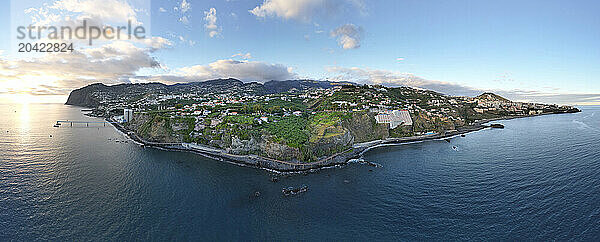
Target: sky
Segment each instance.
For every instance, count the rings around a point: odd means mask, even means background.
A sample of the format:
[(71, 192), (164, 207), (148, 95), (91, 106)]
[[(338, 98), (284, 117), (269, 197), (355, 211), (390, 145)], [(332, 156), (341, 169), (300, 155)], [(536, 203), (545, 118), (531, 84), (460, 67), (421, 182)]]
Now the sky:
[[(0, 36), (0, 102), (64, 102), (71, 90), (96, 82), (111, 84), (129, 82), (162, 82), (166, 84), (233, 77), (244, 81), (303, 79), (343, 81), (391, 86), (408, 86), (430, 89), (447, 94), (473, 96), (486, 91), (495, 92), (514, 100), (579, 105), (600, 105), (600, 1), (567, 1), (541, 0), (517, 1), (329, 0), (172, 0), (163, 1), (137, 0), (13, 0), (1, 2), (0, 11), (0, 29), (5, 30)], [(18, 42), (33, 42), (38, 40), (16, 40), (18, 26), (36, 25), (79, 26), (84, 19), (102, 26), (119, 26), (131, 20), (147, 29), (148, 36), (138, 40), (97, 40), (91, 46), (84, 40), (72, 40), (75, 50), (71, 53), (17, 53)]]

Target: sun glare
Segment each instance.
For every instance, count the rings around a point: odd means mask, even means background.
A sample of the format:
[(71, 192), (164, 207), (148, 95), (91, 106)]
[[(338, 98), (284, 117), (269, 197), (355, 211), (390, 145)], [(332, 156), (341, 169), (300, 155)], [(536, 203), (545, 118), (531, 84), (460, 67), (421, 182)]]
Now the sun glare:
[(18, 94), (6, 94), (0, 95), (0, 103), (18, 103), (22, 104), (39, 103), (63, 103), (67, 100), (67, 96), (61, 95), (34, 95), (23, 93)]
[(33, 98), (31, 95), (27, 94), (11, 94), (10, 97), (13, 103), (20, 103), (25, 105), (31, 103), (32, 103)]
[(27, 129), (29, 128), (30, 116), (29, 107), (29, 103), (22, 103), (21, 108), (19, 112), (20, 116), (20, 120), (21, 128), (23, 129)]

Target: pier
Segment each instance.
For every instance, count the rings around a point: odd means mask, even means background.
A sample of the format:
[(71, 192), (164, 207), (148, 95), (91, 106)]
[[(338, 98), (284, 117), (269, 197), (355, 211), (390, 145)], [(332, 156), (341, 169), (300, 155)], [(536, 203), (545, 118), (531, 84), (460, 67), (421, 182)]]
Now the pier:
[(103, 124), (103, 126), (107, 126), (105, 125), (108, 124), (116, 123), (118, 122), (100, 121), (80, 121), (62, 120), (57, 120), (55, 126), (59, 126), (64, 123), (69, 123), (72, 128), (73, 124), (86, 124), (87, 127), (89, 127), (89, 124)]

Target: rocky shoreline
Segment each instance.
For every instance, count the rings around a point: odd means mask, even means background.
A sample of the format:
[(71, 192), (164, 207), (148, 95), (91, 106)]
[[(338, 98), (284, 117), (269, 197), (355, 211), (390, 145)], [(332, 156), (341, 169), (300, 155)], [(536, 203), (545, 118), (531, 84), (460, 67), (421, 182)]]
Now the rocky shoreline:
[[(447, 138), (483, 129), (490, 127), (482, 124), (477, 124), (473, 126), (465, 127), (455, 131), (446, 132), (442, 134), (425, 135), (402, 138), (390, 138), (383, 140), (377, 140), (353, 145), (353, 147), (343, 152), (328, 157), (315, 162), (307, 163), (284, 161), (277, 160), (256, 155), (235, 155), (225, 152), (224, 150), (192, 144), (178, 143), (155, 143), (144, 140), (133, 132), (126, 129), (118, 123), (113, 123), (114, 127), (142, 146), (174, 151), (182, 151), (195, 153), (213, 159), (250, 167), (258, 168), (280, 173), (304, 172), (324, 168), (339, 166), (347, 164), (350, 160), (359, 158), (366, 151), (381, 145), (406, 143)], [(113, 121), (108, 119), (106, 121)]]
[[(323, 168), (336, 166), (346, 164), (348, 160), (359, 156), (360, 152), (354, 151), (350, 151), (340, 154), (334, 155), (320, 161), (309, 163), (296, 163), (288, 161), (282, 161), (255, 155), (236, 155), (225, 152), (224, 150), (192, 144), (178, 143), (155, 143), (144, 140), (133, 132), (126, 129), (118, 123), (113, 123), (113, 126), (135, 142), (144, 147), (158, 148), (164, 150), (189, 152), (194, 153), (216, 160), (222, 161), (239, 165), (253, 167), (281, 173), (302, 172)], [(113, 121), (108, 119), (106, 121)]]
[[(450, 131), (428, 135), (415, 136), (400, 138), (390, 138), (383, 140), (377, 140), (355, 144), (348, 150), (330, 156), (315, 162), (307, 163), (284, 161), (269, 158), (256, 155), (236, 155), (228, 153), (225, 150), (193, 144), (179, 143), (155, 143), (144, 140), (132, 131), (126, 129), (118, 123), (112, 123), (115, 128), (126, 135), (135, 142), (144, 147), (150, 147), (173, 151), (178, 151), (189, 152), (201, 155), (205, 157), (234, 164), (268, 170), (268, 171), (280, 173), (293, 173), (306, 172), (320, 169), (340, 166), (348, 164), (351, 160), (360, 158), (364, 152), (380, 146), (434, 140), (444, 139), (466, 134), (472, 132), (482, 130), (491, 126), (486, 123), (496, 121), (538, 116), (552, 114), (547, 114), (520, 116), (514, 116), (481, 120), (472, 125), (463, 127)], [(109, 122), (114, 120), (106, 119)]]

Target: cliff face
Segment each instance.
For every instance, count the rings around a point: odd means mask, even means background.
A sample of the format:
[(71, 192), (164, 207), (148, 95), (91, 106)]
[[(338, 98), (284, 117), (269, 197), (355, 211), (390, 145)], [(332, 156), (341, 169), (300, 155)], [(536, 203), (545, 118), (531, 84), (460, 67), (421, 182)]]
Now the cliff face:
[(135, 113), (132, 121), (125, 124), (126, 128), (133, 131), (142, 138), (148, 141), (160, 143), (178, 143), (184, 141), (184, 134), (189, 133), (193, 129), (193, 125), (185, 120), (177, 120), (161, 117), (157, 115), (141, 114)]
[(354, 138), (354, 141), (357, 143), (365, 142), (380, 139), (384, 139), (390, 137), (389, 132), (386, 124), (376, 124), (374, 114), (364, 113), (354, 113), (351, 119), (342, 122), (342, 125), (347, 128), (350, 133)]
[(66, 105), (72, 105), (85, 107), (94, 108), (98, 106), (100, 102), (93, 96), (93, 92), (105, 90), (108, 88), (103, 84), (92, 84), (94, 85), (87, 86), (79, 89), (73, 90), (70, 94), (66, 103)]
[[(298, 160), (306, 162), (313, 161), (347, 150), (355, 143), (387, 138), (389, 133), (386, 125), (376, 124), (373, 115), (368, 113), (355, 113), (343, 120), (339, 120), (324, 126), (319, 126), (321, 130), (314, 126), (308, 127), (311, 131), (310, 140), (301, 147), (290, 147), (284, 142), (278, 142), (268, 131), (245, 140), (230, 134), (224, 135), (221, 139), (209, 141), (209, 145), (222, 149), (229, 153), (238, 155), (255, 154), (279, 160)], [(195, 128), (194, 123), (181, 118), (169, 118), (154, 114), (136, 113), (133, 120), (124, 126), (142, 138), (148, 141), (160, 143), (189, 142), (184, 137)]]

